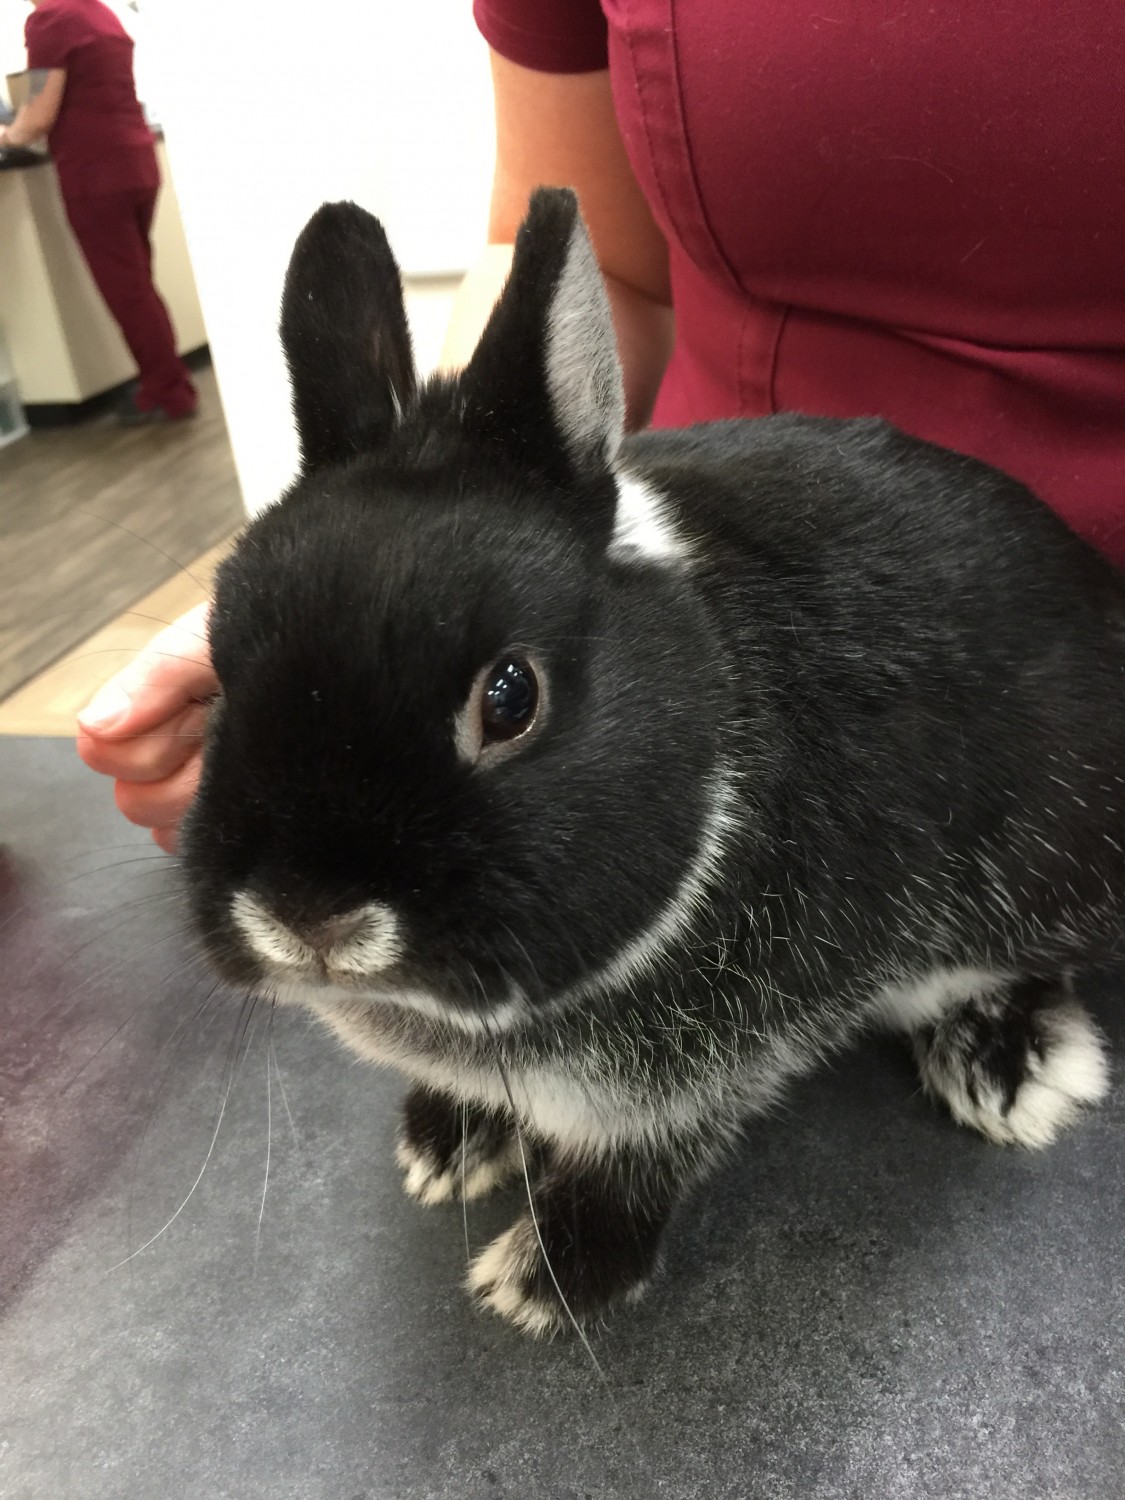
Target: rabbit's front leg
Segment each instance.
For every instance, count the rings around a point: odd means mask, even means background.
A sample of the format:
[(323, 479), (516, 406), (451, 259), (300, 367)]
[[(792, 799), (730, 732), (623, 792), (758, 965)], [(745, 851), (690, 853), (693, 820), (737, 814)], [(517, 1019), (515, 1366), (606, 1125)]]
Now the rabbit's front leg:
[(622, 1148), (594, 1158), (556, 1154), (531, 1189), (528, 1208), (512, 1227), (478, 1254), (469, 1271), (468, 1288), (480, 1302), (534, 1336), (549, 1334), (595, 1317), (613, 1302), (638, 1299), (656, 1270), (662, 1234), (689, 1173), (670, 1148), (658, 1155)]
[(483, 1197), (521, 1171), (522, 1156), (510, 1114), (503, 1109), (491, 1109), (423, 1085), (415, 1085), (405, 1102), (394, 1155), (404, 1173), (403, 1184), (407, 1193), (425, 1205)]

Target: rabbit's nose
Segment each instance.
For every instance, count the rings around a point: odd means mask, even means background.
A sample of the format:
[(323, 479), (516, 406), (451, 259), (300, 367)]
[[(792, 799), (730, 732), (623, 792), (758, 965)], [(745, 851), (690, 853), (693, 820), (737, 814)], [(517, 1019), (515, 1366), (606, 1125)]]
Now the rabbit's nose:
[(332, 950), (342, 947), (365, 931), (370, 924), (370, 917), (364, 909), (328, 918), (307, 926), (300, 934), (319, 956), (327, 957)]
[(300, 934), (307, 947), (324, 964), (329, 976), (365, 977), (371, 978), (393, 965), (401, 955), (398, 923), (393, 912), (381, 903), (373, 902), (347, 912), (304, 924)]
[(241, 890), (232, 897), (230, 912), (232, 921), (253, 954), (265, 964), (269, 973), (320, 972), (350, 980), (369, 979), (393, 966), (403, 956), (400, 926), (394, 910), (381, 903), (373, 902), (327, 918), (287, 920), (250, 891)]

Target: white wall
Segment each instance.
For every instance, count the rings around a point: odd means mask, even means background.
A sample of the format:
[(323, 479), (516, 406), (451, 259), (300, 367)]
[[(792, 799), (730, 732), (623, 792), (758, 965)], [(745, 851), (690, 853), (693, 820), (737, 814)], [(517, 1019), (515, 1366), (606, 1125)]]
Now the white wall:
[[(468, 0), (322, 0), (299, 5), (276, 0), (142, 0), (144, 71), (151, 109), (163, 126), (244, 498), (252, 511), (271, 501), (291, 477), (295, 461), (287, 385), (276, 330), (283, 274), (296, 234), (315, 207), (327, 199), (352, 198), (382, 217), (405, 272), (426, 275), (463, 269), (483, 242), (493, 145), (486, 51), (473, 25)], [(432, 318), (433, 299), (422, 299)]]
[(26, 67), (26, 56), (23, 39), (23, 29), (26, 18), (30, 13), (30, 6), (23, 0), (0, 0), (0, 98), (10, 104), (6, 82), (7, 75), (24, 71)]

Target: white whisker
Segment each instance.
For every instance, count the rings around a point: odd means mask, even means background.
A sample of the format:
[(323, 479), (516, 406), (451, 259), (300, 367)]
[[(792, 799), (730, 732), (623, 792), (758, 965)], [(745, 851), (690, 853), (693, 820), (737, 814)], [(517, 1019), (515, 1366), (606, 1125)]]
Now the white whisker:
[[(171, 1226), (187, 1206), (199, 1185), (210, 1161), (217, 1141), (236, 1074), (232, 1065), (228, 1072), (228, 1078), (221, 1105), (209, 1145), (204, 1160), (188, 1193), (174, 1213), (159, 1230), (137, 1249), (109, 1268), (106, 1274), (111, 1274), (130, 1262), (156, 1242)], [(254, 1012), (256, 1002), (253, 996), (249, 1001), (248, 1023)], [(233, 1054), (235, 1059), (243, 1038), (236, 1036)]]
[(291, 1134), (294, 1145), (299, 1148), (300, 1143), (288, 1102), (279, 1061), (274, 1045), (272, 1033), (272, 1014), (268, 1037), (268, 1049), (271, 1056)]
[(267, 1026), (266, 1071), (267, 1091), (267, 1146), (265, 1170), (261, 1201), (256, 1230), (254, 1257), (254, 1274), (256, 1277), (260, 1243), (261, 1229), (263, 1220), (270, 1173), (272, 1142), (272, 1108), (271, 1061), (272, 1032), (275, 1004), (271, 1004)]

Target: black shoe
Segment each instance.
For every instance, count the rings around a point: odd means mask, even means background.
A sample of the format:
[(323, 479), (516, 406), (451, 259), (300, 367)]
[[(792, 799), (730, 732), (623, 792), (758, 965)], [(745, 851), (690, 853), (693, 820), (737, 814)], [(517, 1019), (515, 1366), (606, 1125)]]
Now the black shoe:
[(161, 407), (143, 408), (137, 404), (135, 388), (130, 388), (121, 399), (115, 410), (116, 418), (119, 425), (128, 426), (137, 426), (173, 422), (184, 420), (197, 414), (195, 408), (181, 414), (174, 416)]

